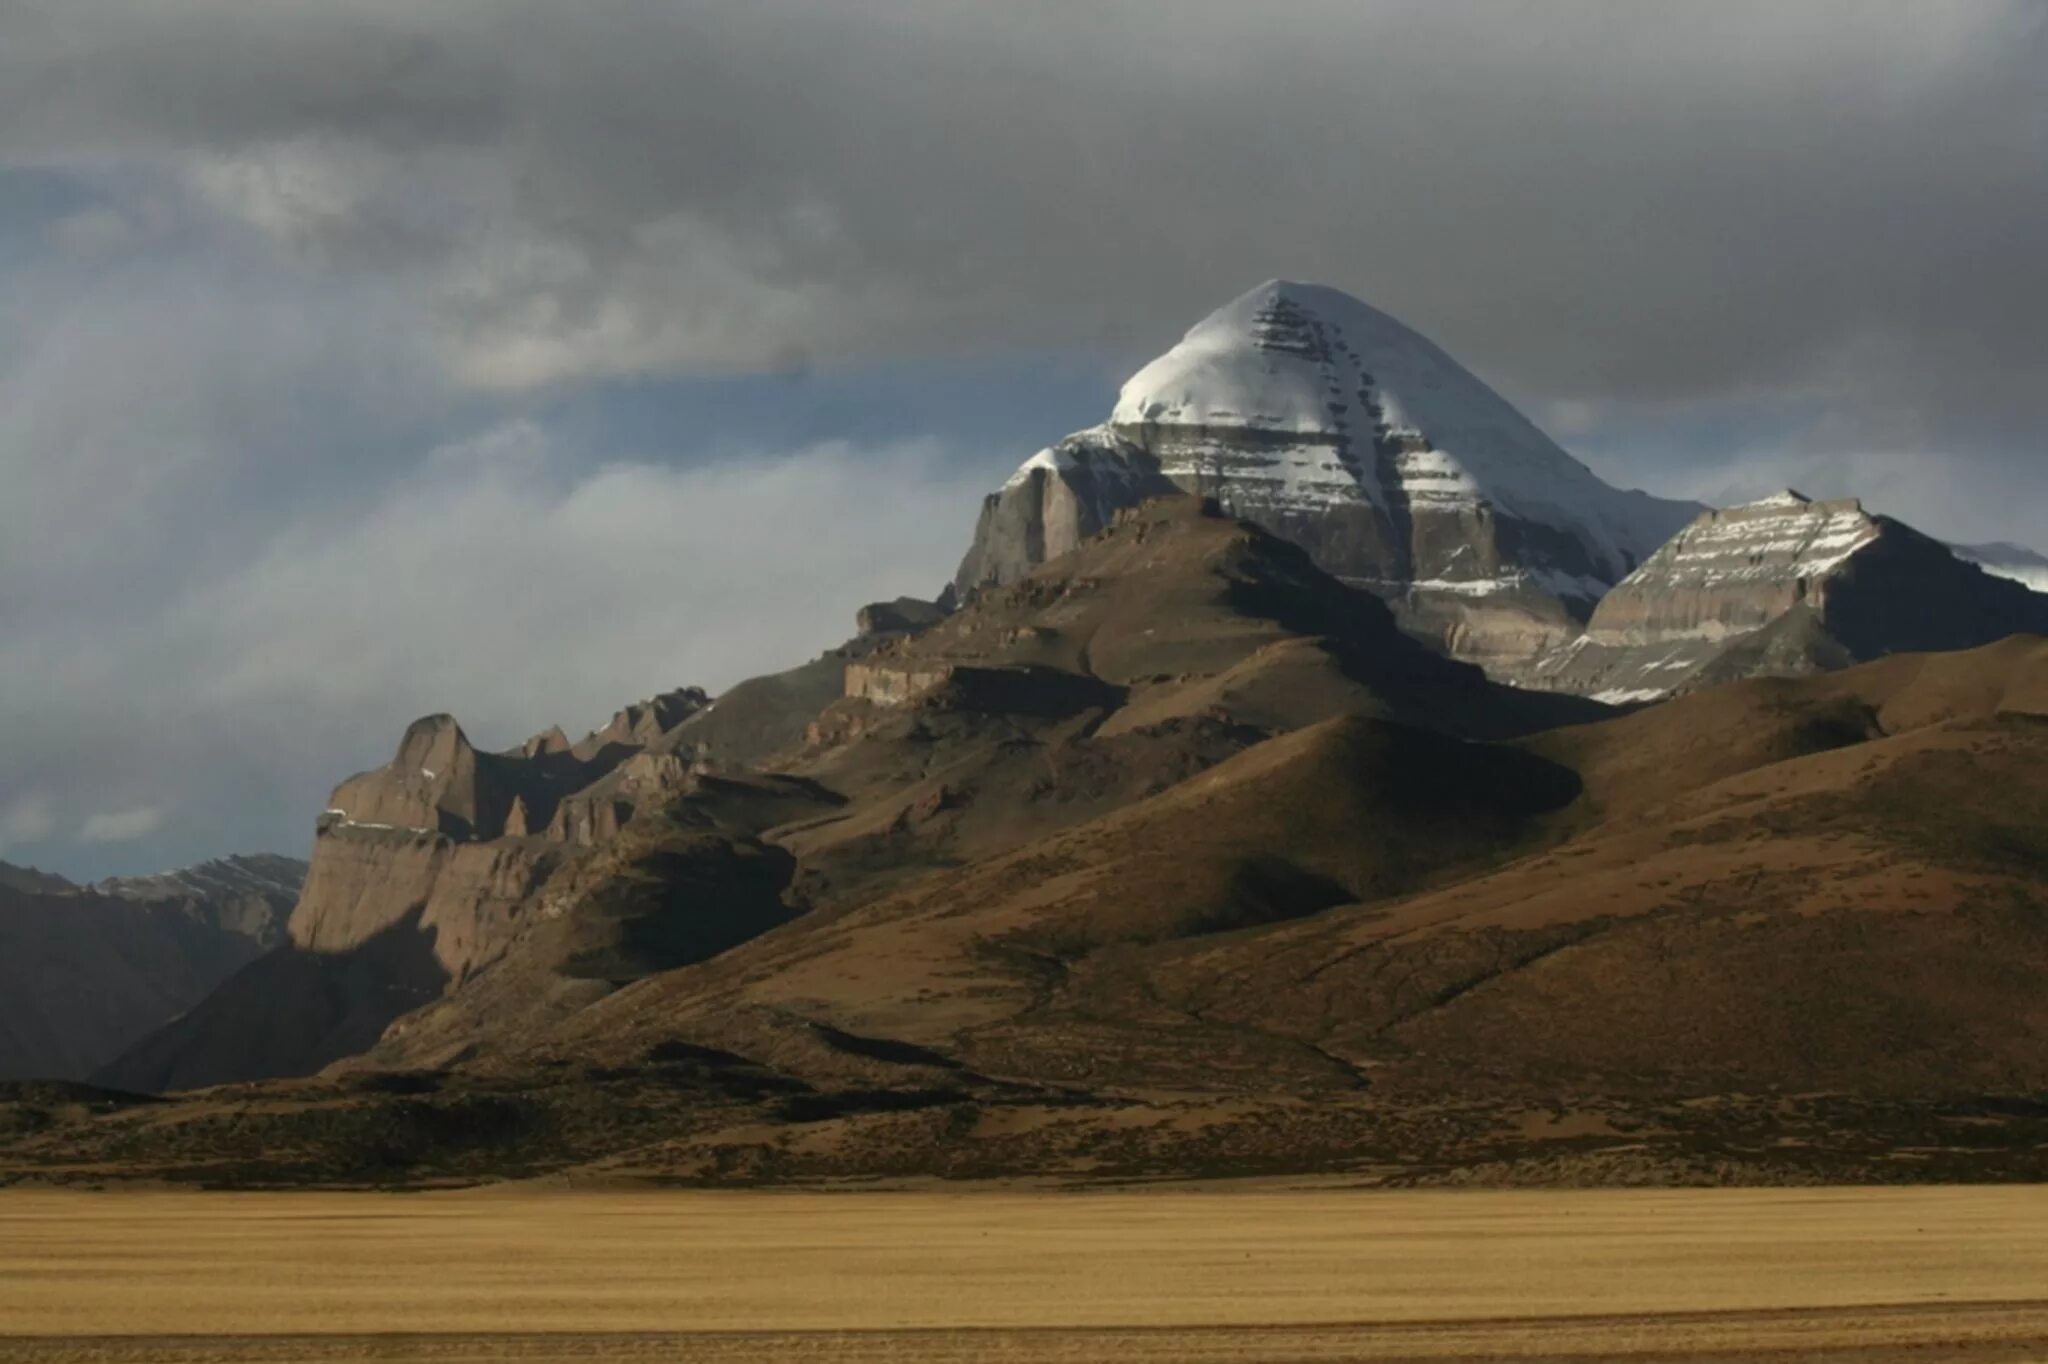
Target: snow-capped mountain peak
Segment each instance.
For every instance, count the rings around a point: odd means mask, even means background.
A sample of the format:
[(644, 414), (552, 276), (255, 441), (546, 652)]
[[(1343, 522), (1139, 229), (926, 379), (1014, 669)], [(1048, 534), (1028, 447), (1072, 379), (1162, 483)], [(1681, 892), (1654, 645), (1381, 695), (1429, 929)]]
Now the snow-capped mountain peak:
[(1110, 422), (1116, 429), (1180, 430), (1191, 476), (1202, 461), (1201, 430), (1257, 433), (1273, 447), (1267, 471), (1281, 499), (1302, 505), (1363, 500), (1387, 509), (1425, 504), (1489, 508), (1579, 534), (1612, 582), (1653, 551), (1695, 509), (1618, 491), (1560, 448), (1514, 407), (1427, 338), (1380, 310), (1334, 288), (1273, 279), (1216, 310), (1124, 385)]
[(1227, 510), (1302, 543), (1326, 570), (1389, 598), (1416, 629), (1468, 657), (1525, 654), (1539, 642), (1574, 632), (1598, 598), (1702, 508), (1615, 489), (1561, 449), (1505, 400), (1433, 343), (1395, 319), (1334, 288), (1273, 279), (1215, 310), (1125, 384), (1107, 422), (1066, 438), (1029, 458), (990, 501), (955, 586), (962, 593), (1014, 578), (1100, 529), (1117, 508), (1174, 489), (1215, 497)]

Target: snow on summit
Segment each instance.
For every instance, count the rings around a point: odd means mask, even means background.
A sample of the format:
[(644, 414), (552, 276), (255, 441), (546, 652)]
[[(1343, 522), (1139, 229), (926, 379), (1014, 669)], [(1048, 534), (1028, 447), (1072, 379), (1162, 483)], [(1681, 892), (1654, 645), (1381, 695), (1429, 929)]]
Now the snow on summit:
[[(1615, 580), (1657, 548), (1684, 518), (1656, 499), (1612, 488), (1549, 439), (1514, 407), (1432, 342), (1392, 317), (1338, 289), (1275, 279), (1248, 291), (1197, 323), (1176, 346), (1137, 372), (1123, 387), (1110, 421), (1113, 428), (1178, 428), (1192, 463), (1200, 464), (1201, 440), (1186, 429), (1253, 434), (1275, 449), (1277, 478), (1300, 486), (1304, 501), (1361, 499), (1379, 505), (1491, 506), (1527, 520), (1579, 532)], [(1394, 446), (1392, 479), (1372, 467), (1373, 444)]]

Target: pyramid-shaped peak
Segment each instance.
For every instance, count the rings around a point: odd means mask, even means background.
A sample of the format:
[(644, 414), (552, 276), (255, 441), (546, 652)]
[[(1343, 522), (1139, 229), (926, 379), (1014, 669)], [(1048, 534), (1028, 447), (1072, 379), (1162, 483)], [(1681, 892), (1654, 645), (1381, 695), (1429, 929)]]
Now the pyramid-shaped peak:
[(1329, 572), (1404, 604), (1417, 631), (1474, 640), (1471, 621), (1483, 601), (1501, 601), (1530, 620), (1498, 632), (1503, 649), (1559, 631), (1704, 508), (1613, 488), (1558, 446), (1494, 390), (1421, 333), (1338, 288), (1275, 277), (1213, 310), (1124, 385), (1108, 421), (1069, 436), (1026, 460), (989, 503), (954, 585), (958, 596), (1016, 577), (1105, 527), (1115, 510), (1174, 489), (1214, 497), (1226, 510), (1297, 541)]
[(1110, 421), (1121, 428), (1147, 425), (1223, 427), (1325, 436), (1367, 428), (1375, 415), (1395, 425), (1453, 427), (1476, 416), (1487, 427), (1513, 427), (1516, 442), (1542, 445), (1546, 456), (1569, 460), (1487, 387), (1419, 333), (1340, 289), (1275, 278), (1237, 296), (1196, 323), (1175, 346), (1137, 372), (1124, 386)]
[(1177, 345), (1138, 371), (1122, 388), (1107, 430), (1112, 438), (1165, 451), (1168, 477), (1239, 463), (1244, 452), (1254, 451), (1264, 479), (1296, 511), (1362, 501), (1392, 514), (1404, 507), (1488, 506), (1501, 513), (1566, 530), (1586, 546), (1590, 563), (1576, 569), (1610, 583), (1658, 546), (1688, 516), (1688, 508), (1620, 494), (1560, 448), (1495, 391), (1425, 336), (1338, 288), (1275, 278), (1243, 293), (1196, 324)]
[(1328, 363), (1335, 352), (1382, 339), (1427, 346), (1428, 342), (1394, 318), (1350, 294), (1329, 286), (1284, 279), (1272, 279), (1252, 288), (1221, 306), (1190, 328), (1176, 350), (1231, 351), (1297, 356), (1313, 362)]

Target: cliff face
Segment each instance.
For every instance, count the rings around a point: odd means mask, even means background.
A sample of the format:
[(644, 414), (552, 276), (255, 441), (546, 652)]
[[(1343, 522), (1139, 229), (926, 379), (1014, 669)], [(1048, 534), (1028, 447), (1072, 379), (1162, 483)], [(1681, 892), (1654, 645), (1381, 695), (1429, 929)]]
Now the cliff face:
[(1551, 652), (1532, 671), (1536, 684), (1619, 702), (1647, 700), (1750, 676), (1787, 676), (1824, 671), (1898, 652), (1971, 648), (2016, 633), (2048, 629), (2048, 599), (1958, 558), (1947, 547), (1893, 519), (1868, 514), (1856, 500), (1814, 501), (1790, 489), (1760, 502), (1700, 516), (1602, 599), (1580, 638)]
[(1047, 560), (1065, 554), (1106, 528), (1119, 510), (1155, 497), (1184, 491), (1167, 476), (1155, 455), (1107, 425), (1076, 433), (1027, 460), (999, 490), (985, 498), (972, 541), (952, 583), (957, 596), (965, 597), (982, 588), (1016, 581)]
[[(479, 751), (451, 715), (427, 716), (408, 726), (390, 763), (340, 783), (316, 824), (313, 862), (280, 946), (249, 962), (181, 1017), (140, 1040), (95, 1073), (99, 1082), (144, 1091), (306, 1073), (371, 1048), (395, 1021), (455, 993), (471, 1003), (434, 1014), (443, 1024), (416, 1030), (415, 1040), (448, 1032), (447, 1019), (466, 1019), (474, 999), (505, 995), (511, 1007), (541, 1007), (534, 996), (584, 1001), (608, 988), (598, 969), (688, 960), (788, 918), (777, 897), (788, 872), (752, 877), (732, 870), (767, 866), (756, 847), (690, 831), (681, 848), (662, 819), (633, 824), (643, 810), (667, 810), (718, 780), (710, 771), (748, 766), (801, 742), (806, 723), (842, 692), (847, 663), (944, 618), (941, 606), (906, 598), (864, 609), (859, 637), (798, 669), (741, 683), (718, 701), (691, 687), (628, 705), (578, 742), (554, 727), (503, 753)], [(714, 889), (680, 898), (649, 890), (648, 866), (697, 868)], [(522, 959), (507, 965), (507, 952), (526, 943)], [(463, 988), (487, 976), (481, 994)]]
[[(190, 1012), (134, 1043), (95, 1073), (100, 1082), (135, 1089), (161, 1089), (303, 1073), (372, 1045), (387, 1024), (493, 964), (533, 917), (550, 879), (586, 854), (592, 842), (564, 812), (580, 797), (665, 740), (709, 703), (704, 693), (689, 687), (622, 708), (608, 724), (573, 745), (559, 729), (546, 730), (505, 753), (479, 752), (451, 715), (427, 716), (408, 726), (390, 763), (341, 782), (316, 822), (313, 857), (280, 943), (259, 958), (255, 947), (228, 968), (240, 967)], [(624, 784), (619, 805), (607, 804), (608, 834), (631, 815), (633, 803), (667, 788), (662, 782)]]
[(314, 856), (305, 891), (290, 924), (290, 945), (307, 952), (335, 954), (350, 951), (408, 918), (432, 937), (434, 956), (456, 978), (486, 963), (513, 931), (521, 908), (563, 859), (564, 850), (539, 839), (497, 839), (461, 844), (436, 835), (327, 827), (316, 838)]
[(451, 715), (428, 716), (409, 725), (390, 764), (343, 781), (316, 826), (315, 851), (304, 894), (290, 921), (290, 939), (297, 948), (314, 952), (347, 952), (414, 914), (419, 931), (431, 935), (435, 957), (456, 980), (490, 961), (516, 927), (521, 909), (555, 870), (577, 850), (614, 833), (640, 801), (677, 788), (688, 769), (672, 755), (650, 760), (651, 751), (710, 704), (703, 691), (688, 687), (624, 707), (602, 728), (571, 745), (557, 727), (505, 753), (479, 752)]
[(1387, 599), (1406, 627), (1458, 656), (1506, 673), (1576, 634), (1597, 600), (1699, 508), (1605, 485), (1449, 356), (1402, 324), (1337, 291), (1275, 280), (1226, 305), (1126, 384), (1109, 422), (1066, 438), (1026, 462), (983, 506), (974, 541), (953, 583), (960, 596), (1014, 580), (1105, 528), (1117, 510), (1172, 490), (1195, 493), (1304, 547), (1323, 570)]

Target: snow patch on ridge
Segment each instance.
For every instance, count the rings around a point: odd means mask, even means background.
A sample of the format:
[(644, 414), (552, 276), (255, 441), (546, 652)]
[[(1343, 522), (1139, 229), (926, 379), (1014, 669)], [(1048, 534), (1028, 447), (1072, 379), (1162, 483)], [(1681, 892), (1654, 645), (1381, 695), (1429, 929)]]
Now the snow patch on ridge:
[(1470, 596), (1487, 596), (1532, 587), (1557, 597), (1577, 598), (1589, 602), (1597, 602), (1609, 588), (1608, 584), (1593, 577), (1546, 569), (1514, 572), (1506, 575), (1468, 579), (1437, 579), (1419, 580), (1406, 584), (1411, 590)]
[(1661, 700), (1670, 695), (1668, 691), (1655, 688), (1617, 688), (1593, 693), (1591, 699), (1610, 705), (1624, 705)]
[(1701, 516), (1622, 581), (1625, 586), (1664, 589), (1707, 589), (1742, 583), (1820, 577), (1833, 571), (1880, 534), (1877, 523), (1855, 499), (1815, 503), (1789, 491), (1761, 501)]

